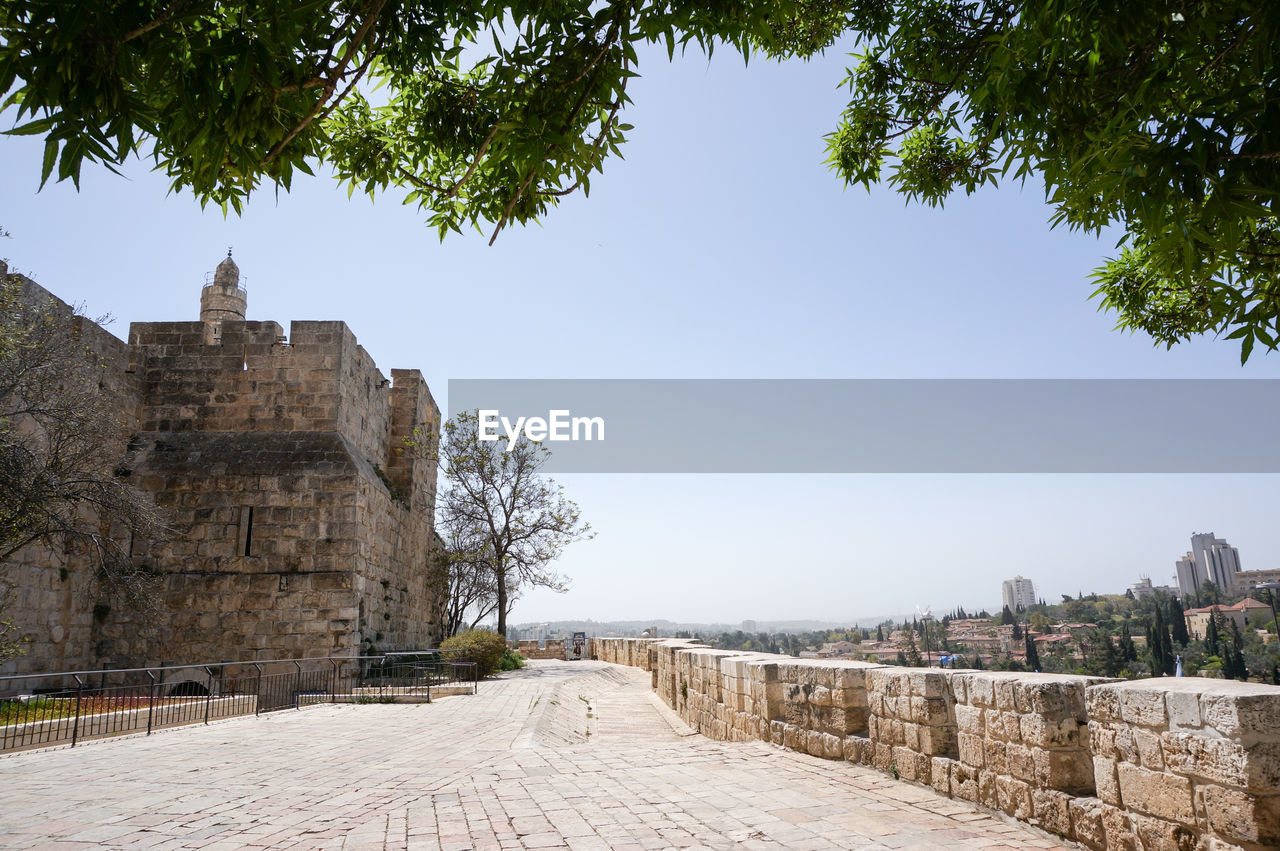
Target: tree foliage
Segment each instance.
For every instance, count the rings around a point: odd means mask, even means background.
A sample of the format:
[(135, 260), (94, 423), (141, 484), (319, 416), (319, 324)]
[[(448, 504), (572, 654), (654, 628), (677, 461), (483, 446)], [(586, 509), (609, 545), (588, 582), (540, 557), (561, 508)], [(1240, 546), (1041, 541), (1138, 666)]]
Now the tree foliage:
[(567, 194), (582, 189), (626, 140), (627, 83), (638, 73), (638, 46), (733, 48), (745, 56), (809, 57), (850, 33), (860, 48), (846, 79), (852, 98), (829, 142), (829, 164), (850, 184), (888, 183), (909, 198), (931, 204), (1003, 179), (1042, 180), (1054, 224), (1092, 232), (1114, 225), (1124, 232), (1118, 254), (1095, 272), (1099, 304), (1118, 313), (1120, 328), (1143, 331), (1166, 347), (1205, 332), (1240, 340), (1242, 355), (1280, 345), (1280, 228), (1275, 214), (1280, 183), (1279, 17), (1265, 0), (1167, 0), (1141, 4), (1051, 0), (737, 0), (712, 4), (643, 0), (495, 3), (484, 0), (154, 0), (71, 3), (64, 0), (0, 0), (0, 83), (21, 133), (45, 138), (43, 178), (77, 179), (86, 160), (116, 167), (135, 154), (150, 156), (177, 189), (236, 210), (264, 182), (287, 190), (295, 176), (327, 163), (353, 192), (402, 187), (440, 233), (490, 223), (494, 237), (509, 223), (536, 220)]
[(778, 56), (809, 54), (831, 42), (846, 22), (836, 3), (743, 0), (715, 4), (648, 2), (644, 0), (497, 3), (486, 0), (154, 0), (69, 3), (64, 0), (3, 0), (0, 4), (0, 84), (22, 125), (14, 131), (46, 139), (43, 178), (77, 179), (86, 160), (116, 167), (135, 154), (149, 155), (177, 189), (236, 210), (264, 182), (288, 189), (294, 177), (327, 162), (353, 191), (404, 187), (442, 235), (466, 223), (504, 225), (536, 219), (568, 192), (589, 190), (591, 176), (621, 146), (630, 127), (620, 120), (641, 43), (665, 43), (669, 51), (691, 44), (710, 50), (719, 42), (748, 53), (756, 46)]
[(498, 670), (506, 649), (506, 640), (501, 634), (486, 630), (474, 629), (465, 631), (445, 639), (441, 644), (440, 650), (459, 651), (445, 656), (446, 661), (459, 661), (474, 662), (477, 666), (477, 676), (483, 678)]
[(905, 0), (893, 3), (851, 3), (862, 49), (846, 80), (853, 97), (829, 144), (829, 164), (852, 185), (886, 181), (912, 199), (938, 205), (957, 189), (969, 193), (1005, 178), (1042, 180), (1055, 225), (1094, 232), (1113, 224), (1124, 231), (1119, 254), (1095, 272), (1101, 306), (1118, 313), (1120, 328), (1143, 331), (1167, 347), (1206, 331), (1241, 340), (1243, 361), (1257, 343), (1274, 350), (1280, 342), (1280, 235), (1275, 206), (1280, 177), (1280, 83), (1276, 54), (1280, 23), (1273, 4), (1256, 0), (1170, 0), (1148, 3), (1094, 3), (1077, 0)]
[(569, 583), (549, 566), (570, 543), (592, 537), (590, 526), (582, 520), (578, 506), (566, 497), (558, 484), (538, 473), (550, 451), (522, 436), (510, 451), (506, 441), (481, 441), (476, 414), (463, 411), (445, 424), (439, 453), (444, 465), (445, 489), (438, 503), (438, 514), (451, 551), (471, 560), (477, 569), (490, 571), (499, 634), (505, 636), (507, 614), (519, 591), (525, 587), (543, 587), (558, 591), (566, 591)]

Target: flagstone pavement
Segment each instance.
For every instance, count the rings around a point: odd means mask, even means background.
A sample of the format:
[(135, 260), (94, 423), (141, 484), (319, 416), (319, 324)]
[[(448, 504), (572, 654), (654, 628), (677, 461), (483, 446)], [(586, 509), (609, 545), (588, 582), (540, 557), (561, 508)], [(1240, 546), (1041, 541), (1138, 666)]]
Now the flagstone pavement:
[(0, 757), (0, 847), (19, 849), (159, 848), (446, 849), (658, 849), (663, 848), (856, 849), (1041, 848), (1075, 847), (1033, 829), (867, 768), (790, 752), (768, 744), (715, 742), (693, 733), (651, 693), (646, 672), (597, 662), (534, 662), (524, 670), (480, 683), (479, 693), (413, 705), (323, 705), (246, 718)]

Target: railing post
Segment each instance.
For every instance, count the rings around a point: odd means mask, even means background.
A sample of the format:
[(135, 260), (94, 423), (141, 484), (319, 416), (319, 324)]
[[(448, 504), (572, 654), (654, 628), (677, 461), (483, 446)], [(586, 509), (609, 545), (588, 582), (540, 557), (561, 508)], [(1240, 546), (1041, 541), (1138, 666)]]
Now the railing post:
[(148, 669), (147, 674), (150, 680), (149, 687), (148, 715), (147, 726), (147, 735), (149, 736), (152, 731), (154, 709), (156, 697), (156, 678), (153, 672)]
[(255, 662), (253, 665), (256, 671), (255, 694), (255, 717), (259, 715), (261, 711), (262, 697), (261, 689), (262, 671), (261, 665)]
[(77, 685), (75, 712), (75, 718), (73, 724), (73, 731), (71, 745), (73, 748), (76, 744), (78, 739), (78, 732), (81, 708), (81, 701), (84, 684), (79, 675), (74, 675)]
[(299, 662), (294, 659), (295, 670), (296, 668), (295, 679), (295, 685), (293, 699), (296, 710), (301, 708), (300, 696), (301, 682), (301, 666)]
[(213, 681), (214, 677), (212, 669), (206, 665), (205, 668), (208, 678), (208, 683), (206, 699), (206, 703), (204, 717), (204, 723), (207, 724), (209, 720), (213, 690)]
[(330, 661), (332, 666), (330, 691), (331, 697), (331, 703), (336, 703), (336, 693), (338, 685), (338, 678), (339, 670), (337, 660), (331, 658)]

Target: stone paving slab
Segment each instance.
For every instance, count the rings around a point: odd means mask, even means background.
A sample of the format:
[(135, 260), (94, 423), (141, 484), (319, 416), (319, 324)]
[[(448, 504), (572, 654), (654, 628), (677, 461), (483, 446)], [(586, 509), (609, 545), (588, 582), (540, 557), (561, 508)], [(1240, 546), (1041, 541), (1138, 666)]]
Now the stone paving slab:
[(529, 668), (481, 684), (479, 694), (414, 705), (329, 705), (56, 749), (0, 756), (0, 848), (300, 849), (651, 849), (684, 848), (804, 849), (1075, 848), (1033, 829), (849, 763), (822, 760), (762, 743), (715, 742), (696, 736), (651, 694), (647, 672), (595, 662), (533, 662)]

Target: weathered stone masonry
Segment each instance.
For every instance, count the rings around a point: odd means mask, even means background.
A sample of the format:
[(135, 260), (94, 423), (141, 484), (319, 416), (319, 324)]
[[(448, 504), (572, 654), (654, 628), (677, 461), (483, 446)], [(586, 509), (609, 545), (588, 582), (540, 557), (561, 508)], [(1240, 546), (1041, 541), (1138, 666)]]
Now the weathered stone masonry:
[(800, 660), (782, 656), (714, 650), (688, 640), (591, 639), (593, 657), (650, 670), (656, 693), (698, 732), (717, 740), (762, 740), (820, 757), (858, 762), (937, 789), (941, 794), (983, 805), (1097, 849), (1259, 849), (1280, 847), (1280, 687), (1198, 678), (1160, 678), (1125, 682), (1078, 676), (907, 668), (837, 660)]
[[(393, 370), (388, 381), (343, 322), (294, 321), (286, 338), (278, 323), (243, 320), (245, 296), (234, 261), (226, 258), (202, 294), (202, 321), (132, 324), (127, 345), (86, 322), (132, 432), (128, 437), (133, 481), (152, 495), (177, 534), (170, 542), (134, 541), (134, 555), (163, 574), (164, 618), (141, 624), (126, 611), (95, 612), (89, 574), (42, 548), (30, 548), (6, 567), (21, 588), (20, 625), (32, 640), (26, 655), (5, 665), (4, 672), (346, 654), (361, 650), (402, 650), (434, 645), (438, 641), (439, 585), (429, 576), (437, 466), (406, 442), (429, 443), (438, 435), (440, 412), (418, 370)], [(52, 297), (32, 283), (29, 297)]]

